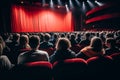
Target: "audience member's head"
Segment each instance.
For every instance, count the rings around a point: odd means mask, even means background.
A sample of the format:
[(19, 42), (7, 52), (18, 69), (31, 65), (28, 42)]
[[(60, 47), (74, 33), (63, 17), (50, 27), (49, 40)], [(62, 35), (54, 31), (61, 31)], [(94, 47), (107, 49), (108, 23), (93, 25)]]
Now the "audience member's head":
[(49, 35), (51, 34), (46, 33), (44, 36), (44, 40), (48, 42), (49, 41), (51, 36)]
[(20, 45), (24, 47), (25, 48), (27, 48), (29, 43), (29, 39), (27, 35), (21, 35), (20, 40)]
[(97, 52), (101, 52), (103, 48), (102, 40), (98, 37), (93, 37), (91, 40), (90, 46), (91, 46), (93, 50)]
[(40, 40), (39, 36), (34, 35), (30, 37), (29, 42), (31, 48), (34, 49), (38, 49), (40, 44)]
[(61, 50), (66, 50), (71, 47), (71, 45), (70, 41), (66, 38), (59, 38), (57, 44), (56, 45), (56, 49)]
[(89, 34), (91, 33), (86, 33), (85, 36), (86, 39), (89, 39), (91, 35)]
[(112, 33), (107, 33), (106, 36), (106, 38), (114, 38), (114, 34)]
[(107, 38), (106, 43), (108, 47), (114, 47), (116, 43), (115, 39), (111, 38)]
[(77, 37), (73, 34), (72, 33), (70, 38), (73, 40)]
[(20, 34), (16, 33), (14, 34), (13, 35), (12, 41), (14, 42), (18, 42), (20, 37)]

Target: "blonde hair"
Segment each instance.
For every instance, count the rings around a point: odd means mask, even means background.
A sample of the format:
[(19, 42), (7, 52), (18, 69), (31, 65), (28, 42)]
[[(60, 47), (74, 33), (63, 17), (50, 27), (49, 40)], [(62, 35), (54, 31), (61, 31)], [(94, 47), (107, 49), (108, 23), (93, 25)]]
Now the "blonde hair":
[(59, 50), (65, 50), (71, 47), (71, 45), (70, 41), (66, 38), (59, 38), (56, 44), (56, 49)]

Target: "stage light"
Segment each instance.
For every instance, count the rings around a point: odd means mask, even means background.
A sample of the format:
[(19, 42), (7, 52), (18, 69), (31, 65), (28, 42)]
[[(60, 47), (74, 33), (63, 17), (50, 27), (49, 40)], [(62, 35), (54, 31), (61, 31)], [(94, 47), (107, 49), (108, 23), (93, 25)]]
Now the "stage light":
[(80, 3), (78, 0), (75, 0), (78, 6), (80, 7), (81, 4)]
[(103, 6), (104, 4), (101, 2), (97, 2), (99, 1), (95, 0), (95, 3), (99, 5), (99, 6)]
[(86, 12), (86, 9), (85, 2), (82, 2), (82, 8), (83, 12)]
[(58, 0), (58, 4), (61, 5), (62, 5), (62, 4), (61, 0)]
[(66, 3), (65, 8), (66, 6), (66, 11), (69, 12), (70, 11), (68, 5)]
[(54, 5), (53, 0), (50, 0), (50, 7), (53, 8), (54, 8)]
[(21, 1), (21, 5), (22, 4), (25, 2)]
[(87, 0), (88, 3), (91, 8), (94, 8), (95, 7), (93, 3), (89, 0)]
[(45, 4), (46, 3), (45, 0), (42, 0), (42, 4)]
[(71, 0), (69, 0), (70, 8), (74, 8), (73, 4)]

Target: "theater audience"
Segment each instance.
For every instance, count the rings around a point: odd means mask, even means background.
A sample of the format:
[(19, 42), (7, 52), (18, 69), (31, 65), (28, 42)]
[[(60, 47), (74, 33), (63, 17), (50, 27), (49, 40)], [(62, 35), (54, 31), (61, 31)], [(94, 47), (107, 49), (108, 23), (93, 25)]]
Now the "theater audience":
[(45, 49), (53, 47), (53, 44), (49, 41), (51, 37), (50, 34), (46, 33), (44, 36), (44, 41), (40, 43), (40, 49)]
[(6, 44), (1, 35), (0, 38), (0, 44), (2, 45), (3, 49), (3, 55), (7, 55), (5, 56), (9, 57), (10, 51), (10, 49)]
[(6, 55), (2, 55), (3, 53), (3, 46), (0, 42), (0, 72), (2, 72), (10, 70), (13, 66), (10, 61)]
[(76, 36), (73, 34), (71, 34), (70, 38), (71, 46), (77, 45), (78, 43), (76, 39)]
[(30, 49), (29, 40), (28, 36), (26, 35), (22, 35), (20, 36), (19, 45), (17, 47), (18, 52), (19, 51), (23, 49), (28, 49), (29, 50)]
[(106, 43), (107, 47), (108, 47), (105, 51), (105, 55), (111, 55), (115, 53), (119, 53), (120, 51), (116, 46), (116, 40), (112, 38), (107, 38)]
[(99, 37), (93, 37), (91, 40), (91, 41), (90, 45), (84, 48), (76, 55), (78, 58), (82, 58), (86, 60), (91, 57), (104, 55), (105, 52), (103, 48), (102, 41)]
[(30, 41), (29, 42), (30, 46), (32, 49), (32, 50), (25, 52), (21, 53), (18, 57), (18, 64), (23, 64), (28, 62), (39, 61), (49, 61), (49, 57), (47, 52), (39, 50), (38, 51), (40, 44), (40, 40), (39, 36), (33, 35), (35, 36), (30, 37)]
[(27, 35), (21, 35), (20, 38), (18, 46), (17, 44), (16, 46), (14, 54), (12, 54), (11, 58), (12, 56), (12, 63), (17, 64), (17, 59), (20, 53), (31, 50), (30, 46), (29, 45), (29, 39)]
[(66, 38), (59, 38), (57, 43), (56, 46), (56, 50), (53, 55), (50, 56), (50, 62), (53, 63), (56, 61), (59, 61), (72, 58), (75, 58), (75, 51), (74, 53), (71, 49), (70, 51), (71, 44), (70, 41)]
[(18, 33), (14, 33), (12, 36), (12, 42), (8, 44), (8, 47), (12, 50), (10, 51), (15, 51), (16, 46), (18, 46), (20, 37), (20, 34)]
[(80, 45), (81, 49), (87, 46), (89, 46), (90, 42), (90, 37), (91, 37), (90, 33), (85, 33), (85, 37), (84, 35), (85, 39), (81, 40)]

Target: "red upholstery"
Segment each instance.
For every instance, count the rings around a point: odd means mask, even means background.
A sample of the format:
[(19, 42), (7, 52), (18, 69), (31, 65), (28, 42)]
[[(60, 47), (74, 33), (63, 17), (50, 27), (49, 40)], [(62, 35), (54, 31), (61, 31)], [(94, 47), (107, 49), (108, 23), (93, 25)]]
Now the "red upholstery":
[(53, 64), (53, 74), (54, 80), (79, 80), (85, 78), (86, 71), (85, 73), (85, 71), (87, 66), (87, 62), (83, 59), (79, 58), (75, 58), (73, 59), (69, 59), (62, 61), (58, 61)]
[(17, 77), (12, 79), (19, 80), (52, 80), (52, 64), (50, 62), (44, 61), (39, 61), (37, 62), (30, 62), (23, 65), (19, 65), (15, 67), (12, 71), (14, 73), (13, 77)]
[(51, 69), (52, 69), (52, 64), (48, 62), (42, 61), (38, 61), (36, 62), (32, 62), (24, 64), (29, 67), (37, 67), (35, 66), (40, 67), (38, 66), (43, 67), (47, 67)]
[(97, 79), (101, 80), (110, 79), (112, 74), (112, 69), (111, 71), (112, 67), (113, 64), (111, 63), (113, 62), (112, 57), (108, 56), (98, 56), (100, 57), (96, 56), (98, 57), (93, 57), (88, 59), (87, 61), (88, 65), (88, 70), (87, 71), (88, 75), (86, 76), (88, 76), (90, 80), (92, 79), (93, 80), (97, 80)]
[(110, 56), (113, 58), (113, 70), (114, 72), (113, 71), (114, 75), (114, 80), (120, 80), (120, 74), (119, 76), (120, 72), (120, 53), (115, 53)]
[(120, 53), (115, 53), (111, 55), (110, 56), (114, 59), (119, 58), (120, 60), (120, 57), (117, 56), (120, 56)]

